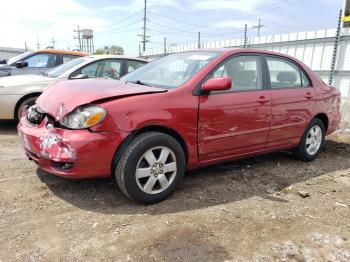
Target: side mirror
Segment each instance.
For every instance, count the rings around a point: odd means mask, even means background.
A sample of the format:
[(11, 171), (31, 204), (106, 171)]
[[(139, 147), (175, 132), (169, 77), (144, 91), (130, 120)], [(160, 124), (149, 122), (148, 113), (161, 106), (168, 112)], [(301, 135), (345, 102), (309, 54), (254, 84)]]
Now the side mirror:
[(0, 59), (0, 64), (6, 64), (7, 62), (7, 60), (5, 59)]
[(229, 77), (222, 77), (218, 78), (213, 78), (209, 79), (202, 85), (201, 90), (205, 92), (216, 91), (222, 91), (231, 89), (232, 85), (232, 79)]
[(89, 77), (87, 75), (83, 74), (77, 74), (79, 75), (72, 76), (68, 79), (74, 79), (72, 80), (77, 79), (86, 79)]
[(21, 68), (28, 67), (28, 62), (24, 61), (17, 61), (15, 64), (15, 65), (17, 68)]

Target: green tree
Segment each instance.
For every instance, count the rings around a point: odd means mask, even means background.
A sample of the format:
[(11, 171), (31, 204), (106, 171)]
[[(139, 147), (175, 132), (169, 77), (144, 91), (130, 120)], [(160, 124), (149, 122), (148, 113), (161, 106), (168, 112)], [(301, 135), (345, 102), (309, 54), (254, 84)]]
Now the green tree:
[(94, 54), (97, 55), (101, 55), (106, 54), (106, 50), (105, 49), (99, 48), (100, 49), (96, 49)]

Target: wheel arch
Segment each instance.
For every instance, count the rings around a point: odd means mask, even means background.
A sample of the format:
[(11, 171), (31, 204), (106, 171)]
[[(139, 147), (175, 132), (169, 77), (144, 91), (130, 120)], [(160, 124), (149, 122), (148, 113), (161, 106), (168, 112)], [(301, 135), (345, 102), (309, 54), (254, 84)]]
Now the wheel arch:
[(124, 151), (134, 138), (138, 135), (147, 132), (158, 132), (166, 134), (172, 137), (178, 141), (181, 146), (183, 150), (185, 155), (186, 165), (187, 167), (189, 156), (188, 148), (186, 143), (182, 136), (175, 130), (171, 128), (165, 126), (159, 125), (149, 125), (135, 130), (128, 135), (119, 146), (116, 150), (116, 151), (113, 158), (111, 169), (111, 174), (113, 174), (115, 167), (118, 162)]
[(317, 113), (319, 114), (315, 115), (313, 119), (317, 118), (321, 120), (323, 123), (325, 127), (325, 132), (327, 132), (329, 125), (329, 119), (327, 115), (328, 114), (322, 113)]
[(18, 119), (17, 118), (19, 107), (22, 103), (24, 101), (29, 98), (36, 97), (41, 95), (41, 92), (35, 92), (33, 93), (27, 94), (22, 97), (22, 98), (18, 100), (15, 106), (14, 113), (13, 111), (14, 117), (14, 119)]

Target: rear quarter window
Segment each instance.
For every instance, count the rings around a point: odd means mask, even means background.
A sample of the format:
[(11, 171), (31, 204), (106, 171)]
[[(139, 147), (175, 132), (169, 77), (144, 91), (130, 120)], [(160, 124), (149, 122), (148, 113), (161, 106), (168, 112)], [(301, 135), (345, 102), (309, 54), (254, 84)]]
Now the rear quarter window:
[(80, 56), (70, 55), (64, 55), (62, 56), (63, 60), (63, 63), (65, 63), (77, 58), (81, 57)]

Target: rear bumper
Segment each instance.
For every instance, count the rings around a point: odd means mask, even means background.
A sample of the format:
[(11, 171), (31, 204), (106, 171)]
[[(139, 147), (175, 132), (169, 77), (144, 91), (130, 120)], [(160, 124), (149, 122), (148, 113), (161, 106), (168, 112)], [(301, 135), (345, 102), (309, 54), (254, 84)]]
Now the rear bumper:
[(22, 117), (18, 125), (18, 132), (22, 142), (22, 145), (28, 158), (33, 161), (42, 169), (49, 173), (59, 176), (71, 178), (110, 177), (112, 161), (117, 148), (127, 135), (126, 133), (114, 132), (103, 132), (95, 133), (88, 130), (72, 130), (57, 128), (46, 129), (47, 119), (44, 119), (39, 126), (32, 126)]

